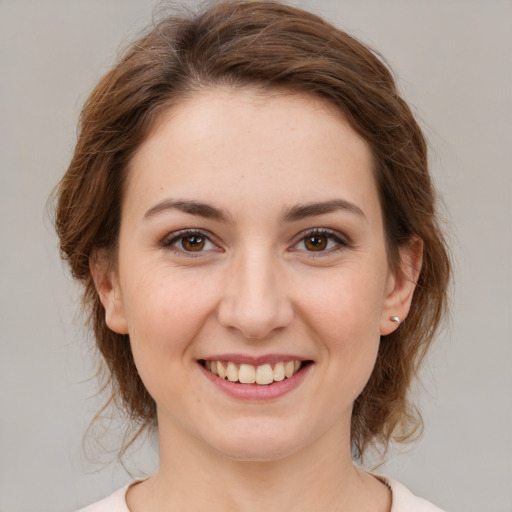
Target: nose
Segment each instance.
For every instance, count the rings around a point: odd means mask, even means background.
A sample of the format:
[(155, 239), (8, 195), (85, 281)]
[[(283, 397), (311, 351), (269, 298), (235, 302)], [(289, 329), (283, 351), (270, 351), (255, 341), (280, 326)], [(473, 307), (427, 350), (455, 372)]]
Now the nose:
[(268, 337), (274, 332), (284, 328), (290, 324), (294, 315), (292, 305), (287, 296), (283, 276), (283, 270), (278, 267), (270, 255), (266, 256), (259, 254), (249, 254), (236, 260), (230, 269), (222, 299), (218, 308), (218, 320), (225, 327), (240, 332), (245, 338), (256, 339), (264, 339)]

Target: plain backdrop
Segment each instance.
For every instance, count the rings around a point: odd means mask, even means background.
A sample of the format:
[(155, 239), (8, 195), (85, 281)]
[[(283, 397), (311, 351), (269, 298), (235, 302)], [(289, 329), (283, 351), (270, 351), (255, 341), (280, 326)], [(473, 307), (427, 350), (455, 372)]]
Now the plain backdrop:
[[(401, 89), (420, 119), (430, 143), (433, 175), (446, 204), (445, 215), (453, 248), (456, 284), (449, 327), (442, 333), (424, 371), (418, 397), (426, 421), (424, 438), (411, 450), (397, 455), (379, 471), (403, 482), (416, 493), (453, 512), (512, 512), (512, 73), (512, 1), (500, 0), (305, 0), (300, 2), (381, 51), (395, 70)], [(120, 465), (102, 467), (87, 461), (82, 451), (82, 436), (98, 405), (88, 336), (77, 313), (77, 292), (58, 255), (57, 242), (45, 207), (49, 194), (65, 170), (72, 153), (80, 107), (98, 78), (109, 68), (120, 48), (151, 20), (155, 4), (148, 0), (0, 0), (0, 512), (50, 512), (70, 511), (101, 498), (131, 480)], [(151, 470), (157, 455), (153, 443), (146, 444), (134, 458), (132, 468)]]

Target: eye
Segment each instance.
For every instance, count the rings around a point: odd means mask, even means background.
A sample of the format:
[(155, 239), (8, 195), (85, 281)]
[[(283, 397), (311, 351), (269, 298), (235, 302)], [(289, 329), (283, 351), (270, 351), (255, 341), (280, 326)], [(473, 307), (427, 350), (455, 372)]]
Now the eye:
[(179, 241), (181, 248), (187, 251), (196, 252), (202, 251), (206, 245), (207, 241), (206, 237), (199, 235), (190, 235), (185, 237), (181, 237)]
[(218, 246), (212, 242), (209, 236), (201, 231), (189, 230), (184, 230), (179, 232), (171, 234), (162, 241), (162, 246), (176, 253), (185, 254), (192, 256), (195, 252), (198, 256), (200, 253), (220, 250)]
[(323, 253), (331, 253), (344, 248), (348, 245), (347, 241), (340, 235), (333, 231), (325, 229), (319, 229), (317, 228), (301, 234), (298, 242), (293, 246), (292, 250), (304, 250), (308, 252)]
[(304, 245), (307, 250), (314, 251), (321, 251), (325, 250), (328, 246), (330, 241), (329, 237), (325, 235), (313, 235), (306, 237), (303, 241)]

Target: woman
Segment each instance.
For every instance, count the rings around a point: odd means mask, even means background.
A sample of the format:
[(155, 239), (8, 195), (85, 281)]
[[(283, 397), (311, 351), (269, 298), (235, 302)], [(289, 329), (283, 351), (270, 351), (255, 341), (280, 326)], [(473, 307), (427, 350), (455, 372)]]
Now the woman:
[(434, 192), (428, 172), (426, 142), (410, 110), (398, 94), (391, 74), (372, 50), (310, 13), (275, 2), (222, 2), (193, 15), (168, 17), (133, 44), (115, 67), (102, 79), (83, 108), (79, 138), (70, 167), (59, 185), (56, 224), (63, 254), (84, 287), (84, 300), (91, 313), (97, 345), (109, 370), (113, 397), (141, 428), (158, 425), (161, 467), (153, 477), (124, 488), (86, 511), (251, 510), (439, 511), (397, 483), (365, 472), (355, 465), (371, 447), (385, 450), (391, 441), (409, 441), (422, 425), (407, 392), (445, 311), (450, 265), (436, 218)]

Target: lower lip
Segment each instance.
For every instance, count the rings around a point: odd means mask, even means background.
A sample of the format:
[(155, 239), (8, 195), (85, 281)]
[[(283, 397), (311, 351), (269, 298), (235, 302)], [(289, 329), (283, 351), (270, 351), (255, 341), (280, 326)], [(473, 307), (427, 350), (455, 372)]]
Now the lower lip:
[(243, 384), (223, 379), (215, 375), (199, 363), (198, 364), (206, 378), (219, 389), (228, 395), (239, 400), (254, 401), (267, 401), (276, 399), (286, 394), (299, 386), (309, 372), (313, 364), (311, 363), (302, 368), (290, 378), (286, 378), (281, 381), (276, 381), (269, 385), (247, 384)]

